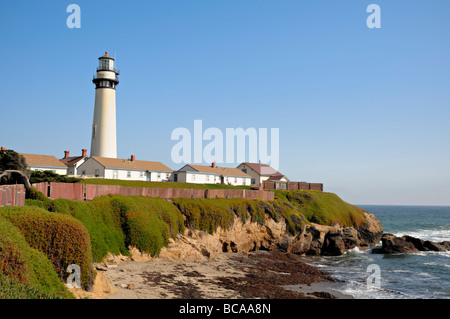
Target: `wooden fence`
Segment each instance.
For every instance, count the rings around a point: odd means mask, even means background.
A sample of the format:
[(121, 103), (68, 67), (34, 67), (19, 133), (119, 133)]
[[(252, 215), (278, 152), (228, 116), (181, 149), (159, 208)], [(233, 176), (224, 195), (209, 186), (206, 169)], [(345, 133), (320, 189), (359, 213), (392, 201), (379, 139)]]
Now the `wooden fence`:
[(69, 183), (50, 183), (41, 183), (31, 185), (51, 199), (57, 199), (59, 198), (84, 201), (88, 201), (100, 196), (113, 194), (127, 196), (138, 196), (157, 197), (166, 199), (179, 198), (233, 198), (254, 199), (258, 198), (264, 200), (270, 201), (274, 200), (274, 193), (269, 191), (240, 189), (196, 189), (174, 188), (157, 188), (135, 187), (127, 187), (116, 185), (104, 185)]
[(25, 204), (25, 195), (26, 191), (24, 186), (22, 185), (0, 185), (0, 207), (7, 206), (24, 206)]
[(322, 183), (318, 183), (296, 182), (281, 182), (267, 181), (263, 183), (263, 186), (264, 190), (290, 190), (288, 191), (295, 190), (308, 190), (323, 191), (323, 185)]

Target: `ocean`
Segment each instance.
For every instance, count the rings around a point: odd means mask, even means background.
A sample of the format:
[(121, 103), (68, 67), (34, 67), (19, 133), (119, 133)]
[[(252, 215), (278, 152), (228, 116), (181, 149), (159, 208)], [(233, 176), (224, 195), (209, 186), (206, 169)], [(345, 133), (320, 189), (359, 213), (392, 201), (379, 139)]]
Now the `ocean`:
[[(414, 254), (387, 255), (377, 254), (372, 254), (370, 250), (362, 251), (358, 249), (354, 249), (341, 256), (335, 257), (306, 257), (305, 262), (326, 271), (333, 277), (339, 281), (333, 288), (339, 292), (357, 299), (450, 299), (450, 252), (422, 252)], [(438, 241), (450, 241), (450, 207), (422, 206), (365, 206), (360, 207), (373, 214), (381, 221), (385, 233), (390, 233), (397, 236), (410, 235), (425, 240)]]

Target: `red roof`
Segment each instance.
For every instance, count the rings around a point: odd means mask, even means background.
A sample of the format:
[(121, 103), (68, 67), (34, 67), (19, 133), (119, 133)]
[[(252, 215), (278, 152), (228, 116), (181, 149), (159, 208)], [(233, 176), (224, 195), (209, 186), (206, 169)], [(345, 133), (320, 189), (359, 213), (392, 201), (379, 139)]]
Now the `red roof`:
[(274, 175), (270, 177), (269, 176), (268, 181), (278, 181), (282, 179), (283, 177), (284, 179), (284, 175)]
[(266, 164), (252, 163), (245, 162), (246, 165), (255, 171), (260, 175), (268, 176), (272, 176), (276, 175), (277, 177), (278, 175), (285, 176), (279, 172), (271, 167), (271, 166)]
[(75, 156), (77, 157), (69, 157), (59, 160), (62, 162), (67, 166), (69, 166), (76, 165), (77, 163), (87, 157), (79, 156)]

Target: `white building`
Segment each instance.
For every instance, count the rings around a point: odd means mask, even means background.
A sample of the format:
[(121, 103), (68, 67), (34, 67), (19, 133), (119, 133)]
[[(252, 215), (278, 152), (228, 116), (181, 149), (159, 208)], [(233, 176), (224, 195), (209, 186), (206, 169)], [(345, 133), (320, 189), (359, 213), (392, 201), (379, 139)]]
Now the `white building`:
[(106, 51), (105, 55), (99, 58), (99, 66), (97, 69), (97, 73), (93, 80), (96, 87), (95, 94), (95, 104), (92, 130), (91, 151), (91, 156), (117, 158), (116, 112), (116, 87), (119, 83), (118, 78), (119, 73), (114, 64), (115, 60)]
[(250, 185), (251, 177), (237, 168), (217, 167), (214, 162), (211, 166), (197, 165), (191, 165), (193, 164), (186, 165), (182, 168), (174, 173), (174, 182), (182, 182), (202, 184), (227, 184), (236, 186), (245, 185)]
[(78, 169), (80, 165), (84, 163), (84, 161), (88, 159), (87, 153), (87, 149), (82, 149), (82, 153), (81, 156), (79, 156), (69, 157), (70, 153), (69, 151), (65, 151), (65, 155), (63, 159), (59, 160), (67, 166), (67, 175), (72, 176), (76, 176), (81, 174), (78, 174)]
[(30, 154), (20, 153), (20, 155), (24, 156), (29, 169), (32, 171), (51, 171), (58, 174), (63, 175), (67, 175), (67, 166), (54, 156), (48, 155), (44, 155)]
[(289, 179), (284, 175), (277, 171), (267, 164), (253, 163), (244, 162), (240, 164), (237, 168), (243, 172), (251, 176), (251, 185), (260, 186), (266, 181), (289, 182)]
[(168, 181), (172, 180), (173, 170), (160, 162), (145, 161), (137, 160), (133, 154), (130, 159), (122, 159), (98, 157), (90, 157), (78, 167), (78, 172), (79, 176), (89, 178), (119, 179), (120, 180), (151, 181)]

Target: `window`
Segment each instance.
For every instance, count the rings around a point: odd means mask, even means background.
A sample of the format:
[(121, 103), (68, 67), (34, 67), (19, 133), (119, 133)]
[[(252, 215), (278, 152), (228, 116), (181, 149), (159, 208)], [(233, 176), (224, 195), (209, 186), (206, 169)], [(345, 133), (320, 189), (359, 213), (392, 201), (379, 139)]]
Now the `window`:
[(143, 171), (140, 172), (140, 177), (144, 177), (145, 172)]
[(114, 171), (113, 172), (113, 179), (118, 179), (118, 171), (116, 170)]
[(158, 180), (161, 179), (161, 174), (159, 171), (157, 174), (157, 178)]
[(95, 177), (99, 177), (100, 175), (100, 170), (99, 169), (95, 169)]
[(195, 174), (192, 174), (192, 179), (191, 177), (192, 181), (195, 181)]
[(127, 173), (127, 178), (131, 178), (131, 173), (129, 170)]
[(241, 172), (247, 173), (247, 169), (245, 168), (241, 170), (243, 171)]
[(244, 187), (246, 185), (247, 185), (246, 181), (247, 181), (244, 177), (243, 182)]
[(81, 175), (84, 175), (82, 176), (86, 175), (86, 170), (82, 170)]
[(99, 69), (102, 70), (113, 70), (113, 61), (110, 59), (102, 59), (100, 60), (99, 61)]
[(238, 178), (236, 176), (235, 178), (235, 183), (239, 182), (238, 181)]
[(256, 182), (255, 178), (252, 178), (251, 180), (251, 184), (254, 185), (256, 184)]

